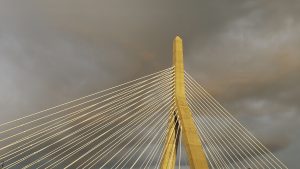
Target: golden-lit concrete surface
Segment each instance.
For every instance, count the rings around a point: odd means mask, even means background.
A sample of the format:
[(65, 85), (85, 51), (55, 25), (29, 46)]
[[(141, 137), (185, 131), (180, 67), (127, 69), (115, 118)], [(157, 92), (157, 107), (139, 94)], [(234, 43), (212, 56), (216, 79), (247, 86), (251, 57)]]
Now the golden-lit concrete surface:
[(183, 47), (181, 38), (177, 36), (173, 42), (173, 63), (175, 67), (175, 98), (179, 117), (182, 130), (183, 141), (186, 149), (189, 162), (190, 169), (208, 169), (208, 165), (207, 161), (200, 139), (195, 125), (192, 116), (192, 114), (187, 104), (185, 93), (184, 76), (183, 52)]
[[(163, 151), (163, 155), (160, 168), (163, 169), (171, 168), (171, 169), (175, 168), (176, 158), (176, 153), (178, 145), (178, 138), (180, 131), (178, 131), (178, 126), (176, 125), (177, 117), (175, 117), (175, 115), (173, 111), (170, 112), (172, 118), (169, 120), (169, 124), (167, 136), (165, 142), (164, 150)], [(177, 134), (177, 139), (176, 137)]]

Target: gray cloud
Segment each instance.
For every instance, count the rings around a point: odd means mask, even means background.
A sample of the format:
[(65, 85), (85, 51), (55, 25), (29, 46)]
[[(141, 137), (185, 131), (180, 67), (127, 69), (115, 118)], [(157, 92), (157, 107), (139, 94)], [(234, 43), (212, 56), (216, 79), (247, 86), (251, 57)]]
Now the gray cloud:
[(284, 1), (276, 0), (271, 3), (265, 0), (245, 1), (230, 0), (220, 1), (139, 1), (135, 0), (125, 1), (58, 1), (48, 0), (44, 1), (32, 0), (27, 1), (15, 0), (2, 0), (0, 4), (0, 90), (1, 122), (9, 120), (76, 98), (167, 67), (171, 66), (171, 57), (172, 39), (177, 33), (184, 38), (186, 66), (187, 71), (201, 83), (256, 135), (284, 161), (291, 168), (295, 168), (297, 160), (295, 151), (300, 148), (300, 136), (297, 130), (300, 126), (299, 88), (300, 51), (299, 47), (300, 39), (299, 2), (295, 0)]

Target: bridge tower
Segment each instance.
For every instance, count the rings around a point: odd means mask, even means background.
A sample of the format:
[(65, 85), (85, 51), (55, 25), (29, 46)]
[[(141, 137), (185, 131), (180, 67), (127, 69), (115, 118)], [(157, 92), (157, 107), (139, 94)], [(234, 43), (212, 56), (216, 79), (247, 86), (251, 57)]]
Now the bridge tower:
[[(208, 169), (208, 165), (207, 161), (200, 138), (200, 134), (198, 134), (190, 109), (187, 103), (185, 92), (184, 68), (183, 59), (183, 48), (182, 39), (177, 35), (173, 42), (173, 64), (175, 71), (175, 100), (177, 109), (177, 113), (175, 112), (170, 112), (174, 118), (169, 121), (167, 137), (166, 138), (163, 155), (161, 163), (161, 169), (171, 169), (175, 168), (176, 156), (178, 144), (179, 135), (181, 132), (187, 156), (189, 161), (189, 165), (191, 169)], [(178, 134), (176, 138), (176, 133)]]

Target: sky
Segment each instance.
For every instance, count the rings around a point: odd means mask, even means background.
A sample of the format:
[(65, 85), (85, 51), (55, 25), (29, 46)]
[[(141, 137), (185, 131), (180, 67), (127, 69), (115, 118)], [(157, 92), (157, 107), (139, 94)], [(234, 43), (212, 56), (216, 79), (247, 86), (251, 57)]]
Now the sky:
[(294, 0), (273, 0), (272, 2), (265, 0), (190, 0), (183, 1), (175, 0), (160, 1), (156, 0), (147, 1), (135, 0), (122, 1), (69, 0), (0, 0), (0, 111), (0, 123), (14, 119), (110, 87), (172, 66), (172, 40), (177, 34), (183, 38), (184, 46), (185, 67), (187, 71), (215, 97), (230, 112), (281, 160), (290, 168), (297, 168), (298, 156), (300, 149), (300, 80), (299, 76), (300, 68), (300, 1)]

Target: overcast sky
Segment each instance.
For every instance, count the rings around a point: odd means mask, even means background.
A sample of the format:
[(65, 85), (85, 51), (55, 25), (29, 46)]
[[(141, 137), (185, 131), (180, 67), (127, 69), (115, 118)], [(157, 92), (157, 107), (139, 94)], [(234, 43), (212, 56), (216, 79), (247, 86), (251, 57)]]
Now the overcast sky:
[(163, 1), (155, 0), (148, 1), (134, 0), (121, 1), (71, 0), (0, 0), (0, 93), (0, 123), (28, 114), (110, 87), (171, 66), (172, 56), (172, 41), (176, 34), (183, 38), (186, 70), (212, 94), (260, 140), (269, 148), (290, 168), (297, 168), (300, 149), (300, 47), (300, 0), (272, 0), (272, 4), (267, 0), (207, 0), (183, 1), (167, 0)]

